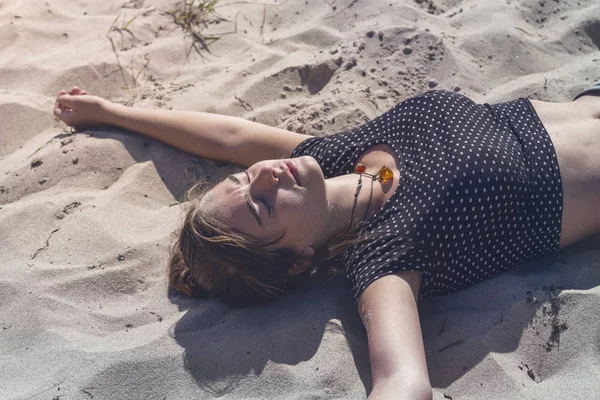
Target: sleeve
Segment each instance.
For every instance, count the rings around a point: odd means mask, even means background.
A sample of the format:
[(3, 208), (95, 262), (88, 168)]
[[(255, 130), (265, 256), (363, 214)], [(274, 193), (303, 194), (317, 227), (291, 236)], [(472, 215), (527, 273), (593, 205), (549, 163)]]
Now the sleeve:
[(368, 243), (359, 244), (347, 259), (347, 275), (351, 288), (353, 300), (356, 304), (361, 294), (371, 283), (384, 276), (403, 271), (419, 271), (423, 272), (422, 286), (419, 295), (419, 301), (428, 296), (429, 292), (430, 277), (428, 271), (432, 270), (428, 266), (431, 262), (427, 253), (410, 239), (393, 235), (384, 235)]
[(325, 145), (325, 140), (328, 136), (322, 137), (318, 137), (314, 136), (306, 139), (299, 144), (297, 146), (292, 152), (291, 155), (292, 158), (297, 157), (308, 155), (312, 156), (316, 158), (316, 154), (321, 153), (320, 149)]
[(311, 137), (301, 142), (292, 152), (290, 158), (305, 156), (310, 156), (314, 158), (321, 167), (325, 178), (330, 178), (340, 174), (343, 164), (343, 160), (347, 157), (348, 149), (346, 144), (350, 138), (351, 131), (345, 131), (322, 137)]
[(395, 125), (394, 120), (399, 104), (382, 115), (370, 120), (363, 124), (334, 134), (320, 137), (311, 137), (301, 142), (291, 153), (291, 157), (311, 156), (319, 163), (326, 178), (333, 177), (345, 173), (350, 173), (353, 169), (354, 162), (362, 152), (363, 152), (378, 139), (389, 139), (390, 124)]

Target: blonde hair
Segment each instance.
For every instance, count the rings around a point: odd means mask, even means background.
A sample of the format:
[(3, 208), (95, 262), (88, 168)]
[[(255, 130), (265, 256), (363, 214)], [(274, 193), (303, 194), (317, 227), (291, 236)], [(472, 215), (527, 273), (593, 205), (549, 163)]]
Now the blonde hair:
[(329, 244), (317, 250), (310, 267), (296, 275), (290, 277), (288, 270), (294, 265), (297, 256), (294, 249), (285, 247), (279, 248), (267, 247), (277, 243), (281, 238), (269, 243), (263, 243), (247, 235), (235, 231), (213, 217), (200, 205), (203, 197), (213, 189), (214, 184), (197, 183), (185, 196), (191, 203), (191, 207), (187, 213), (177, 239), (172, 248), (169, 266), (169, 284), (176, 290), (187, 295), (200, 298), (215, 297), (232, 306), (241, 306), (261, 304), (280, 297), (304, 282), (325, 280), (344, 272), (341, 255), (350, 247), (370, 237), (359, 235), (362, 224), (355, 227), (350, 231), (336, 238)]

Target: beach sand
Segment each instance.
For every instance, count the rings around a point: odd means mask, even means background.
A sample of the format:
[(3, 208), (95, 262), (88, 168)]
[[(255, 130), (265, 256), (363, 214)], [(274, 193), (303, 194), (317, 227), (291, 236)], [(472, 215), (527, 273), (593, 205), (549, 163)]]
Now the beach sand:
[[(577, 92), (600, 78), (600, 3), (593, 1), (486, 0), (306, 0), (221, 1), (202, 31), (205, 46), (174, 22), (171, 11), (182, 10), (183, 4), (165, 0), (100, 1), (62, 0), (38, 1), (0, 0), (0, 382), (0, 399), (251, 399), (364, 398), (372, 390), (366, 335), (343, 278), (295, 292), (286, 299), (264, 307), (232, 309), (213, 300), (196, 301), (168, 292), (166, 276), (168, 250), (183, 216), (182, 194), (197, 179), (220, 180), (240, 167), (202, 159), (130, 132), (109, 128), (73, 132), (51, 116), (54, 99), (59, 90), (77, 85), (94, 94), (137, 107), (205, 111), (235, 116), (307, 134), (328, 135), (366, 122), (404, 99), (431, 89), (456, 90), (479, 102), (499, 102), (519, 97), (568, 102)], [(600, 237), (595, 237), (553, 256), (533, 262), (453, 295), (426, 299), (419, 307), (434, 399), (594, 399), (600, 391)]]

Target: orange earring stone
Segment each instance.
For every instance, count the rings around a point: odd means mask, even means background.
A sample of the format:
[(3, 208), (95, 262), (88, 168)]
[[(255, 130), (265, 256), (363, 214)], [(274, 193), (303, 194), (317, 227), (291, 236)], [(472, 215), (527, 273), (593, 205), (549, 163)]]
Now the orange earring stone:
[(393, 171), (384, 164), (381, 169), (375, 174), (370, 174), (365, 172), (367, 167), (360, 163), (358, 163), (355, 168), (355, 173), (364, 174), (370, 177), (374, 180), (380, 180), (385, 181), (393, 178), (394, 176)]
[(386, 181), (384, 180), (392, 179), (394, 176), (393, 171), (391, 171), (388, 167), (384, 165), (379, 171), (379, 173), (378, 173), (382, 179), (382, 180)]
[(360, 163), (359, 162), (355, 168), (355, 172), (358, 173), (364, 173), (366, 171), (366, 167), (362, 164)]

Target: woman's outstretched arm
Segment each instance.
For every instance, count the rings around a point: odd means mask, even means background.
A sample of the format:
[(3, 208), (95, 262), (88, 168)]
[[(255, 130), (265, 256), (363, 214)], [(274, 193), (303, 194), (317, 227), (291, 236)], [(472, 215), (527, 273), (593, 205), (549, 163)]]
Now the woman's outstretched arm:
[(358, 306), (360, 315), (367, 331), (373, 381), (373, 387), (368, 399), (398, 399), (431, 400), (432, 394), (427, 368), (417, 305), (417, 301), (421, 278), (419, 272), (402, 272), (380, 278), (368, 286), (360, 296)]
[(70, 126), (79, 127), (109, 125), (125, 128), (161, 141), (179, 149), (208, 158), (249, 166), (260, 160), (273, 159), (289, 156), (295, 147), (309, 136), (245, 120), (241, 118), (201, 112), (133, 108), (114, 103), (96, 96), (89, 95), (84, 91), (74, 87), (69, 93), (62, 91), (57, 97), (54, 109), (55, 116)]

